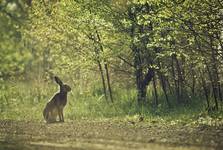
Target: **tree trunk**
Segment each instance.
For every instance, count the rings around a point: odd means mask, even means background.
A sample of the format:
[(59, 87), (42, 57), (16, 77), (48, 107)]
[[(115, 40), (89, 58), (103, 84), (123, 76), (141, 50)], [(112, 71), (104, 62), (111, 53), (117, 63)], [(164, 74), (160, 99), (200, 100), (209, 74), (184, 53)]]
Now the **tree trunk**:
[[(166, 83), (164, 79), (164, 77), (161, 72), (160, 70), (158, 73), (161, 83), (162, 89), (164, 93), (167, 105), (168, 105), (169, 108), (170, 106), (170, 105), (167, 93), (166, 87)], [(161, 65), (159, 59), (158, 60), (158, 65), (159, 69), (161, 69)]]
[(143, 73), (142, 70), (139, 56), (137, 55), (140, 55), (136, 52), (134, 59), (135, 75), (136, 79), (137, 93), (137, 98), (138, 104), (140, 107), (145, 103), (146, 99), (146, 87), (143, 87), (142, 84)]
[[(138, 31), (137, 30), (139, 26), (137, 25), (136, 14), (132, 9), (129, 9), (128, 12), (128, 16), (131, 21), (131, 27), (130, 31), (131, 41), (131, 49), (133, 53), (134, 66), (135, 72), (136, 83), (137, 91), (137, 98), (138, 106), (141, 107), (145, 104), (146, 104), (146, 99), (147, 87), (150, 82), (154, 76), (154, 71), (152, 68), (148, 67), (147, 73), (144, 73), (143, 66), (145, 64), (143, 64), (141, 56), (143, 52), (143, 49), (139, 47), (135, 44), (135, 40)], [(148, 66), (150, 65), (148, 64), (147, 64)], [(144, 69), (146, 69), (145, 67)]]
[(219, 76), (217, 62), (217, 53), (213, 46), (213, 40), (211, 36), (210, 38), (210, 42), (211, 52), (212, 60), (212, 64), (214, 75), (214, 81), (217, 87), (215, 87), (219, 90), (217, 90), (218, 92), (218, 96), (219, 100), (223, 101), (222, 100), (222, 97), (221, 88)]
[[(112, 88), (111, 90), (110, 78), (108, 68), (107, 60), (104, 58), (103, 57), (105, 71), (106, 75), (107, 84), (109, 92), (110, 99), (113, 104)], [(102, 53), (104, 52), (104, 49), (102, 43), (101, 38), (99, 34), (98, 30), (94, 31), (96, 32), (96, 34), (98, 41), (99, 46)]]
[(108, 65), (106, 64), (105, 63), (105, 68), (106, 74), (107, 82), (109, 93), (110, 99), (113, 104), (113, 96), (110, 82), (110, 78), (108, 69)]
[(167, 85), (167, 89), (169, 89), (169, 92), (172, 96), (174, 93), (169, 80), (166, 76), (164, 80), (166, 81)]
[(179, 84), (178, 82), (179, 78), (177, 81), (176, 76), (174, 65), (174, 57), (175, 57), (173, 54), (172, 59), (172, 66), (171, 64), (172, 70), (173, 79), (174, 81), (175, 91), (177, 103), (180, 104), (181, 103), (180, 99), (180, 95)]
[(97, 61), (98, 63), (98, 65), (101, 77), (103, 89), (104, 95), (107, 102), (108, 102), (107, 94), (106, 89), (105, 79), (104, 74), (102, 67), (102, 66), (99, 60)]
[(137, 99), (138, 105), (141, 109), (142, 106), (145, 106), (146, 102), (146, 98), (147, 90), (146, 92), (147, 88), (146, 87), (142, 87), (139, 83), (139, 85), (137, 85)]
[(201, 77), (202, 85), (204, 92), (204, 94), (206, 99), (207, 105), (208, 110), (210, 106), (209, 98), (208, 94), (209, 96), (208, 91), (206, 85), (206, 83), (203, 77)]
[(194, 97), (195, 93), (195, 89), (196, 81), (195, 76), (195, 72), (193, 68), (194, 68), (194, 66), (192, 63), (191, 65), (190, 69), (191, 68), (192, 82), (191, 92)]
[(180, 66), (179, 60), (177, 58), (175, 54), (174, 59), (176, 63), (177, 76), (178, 76), (177, 80), (178, 92), (179, 100), (182, 102), (184, 102), (182, 98), (183, 98), (183, 88), (184, 90), (183, 85), (183, 77), (182, 70)]
[(154, 102), (156, 108), (158, 105), (158, 97), (156, 83), (156, 79), (154, 75), (153, 79), (153, 83), (154, 93), (154, 99), (155, 97)]
[(211, 73), (209, 67), (207, 63), (206, 64), (208, 73), (209, 77), (209, 78), (211, 82), (213, 93), (215, 104), (216, 109), (218, 110), (218, 105), (217, 94), (217, 90), (216, 85), (214, 81)]

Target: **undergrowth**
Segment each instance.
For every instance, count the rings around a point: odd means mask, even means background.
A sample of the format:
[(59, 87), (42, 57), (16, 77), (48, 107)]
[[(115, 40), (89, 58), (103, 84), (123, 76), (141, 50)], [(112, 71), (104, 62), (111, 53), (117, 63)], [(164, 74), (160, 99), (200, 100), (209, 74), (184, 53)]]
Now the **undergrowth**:
[[(136, 95), (136, 91), (132, 89), (114, 88), (114, 103), (105, 100), (101, 90), (100, 89), (100, 85), (93, 90), (82, 92), (79, 91), (78, 88), (72, 87), (72, 92), (68, 94), (68, 104), (65, 108), (65, 118), (69, 120), (84, 119), (99, 119), (112, 118), (110, 119), (119, 118), (119, 119), (128, 118), (133, 119), (140, 114), (142, 116), (144, 116), (145, 120), (155, 120), (159, 121), (164, 120), (168, 121), (185, 122), (201, 121), (201, 118), (216, 119), (222, 121), (223, 119), (223, 114), (222, 107), (220, 111), (210, 113), (205, 110), (205, 101), (201, 99), (195, 97), (191, 98), (189, 103), (180, 105), (176, 103), (174, 96), (170, 97), (171, 103), (171, 107), (167, 107), (165, 100), (163, 96), (159, 96), (159, 104), (156, 108), (153, 103), (153, 92), (148, 88), (148, 101), (147, 105), (142, 108), (137, 108)], [(55, 92), (57, 92), (58, 88), (54, 83), (41, 83), (36, 81), (34, 82), (3, 82), (2, 80), (0, 87), (0, 119), (27, 120), (32, 120), (43, 121), (42, 112), (43, 109), (48, 100), (52, 97)], [(205, 120), (202, 121), (205, 123)]]

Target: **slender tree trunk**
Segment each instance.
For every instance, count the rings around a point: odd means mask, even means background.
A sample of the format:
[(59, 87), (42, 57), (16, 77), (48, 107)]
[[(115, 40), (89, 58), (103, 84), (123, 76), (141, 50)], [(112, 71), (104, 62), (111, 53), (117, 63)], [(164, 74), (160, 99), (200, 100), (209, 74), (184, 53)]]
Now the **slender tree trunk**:
[(182, 69), (181, 69), (179, 61), (175, 55), (174, 59), (176, 63), (177, 74), (178, 78), (177, 82), (178, 88), (179, 94), (178, 92), (179, 96), (179, 100), (180, 98), (182, 103), (182, 99), (183, 95), (182, 97), (183, 91), (183, 80)]
[(209, 78), (211, 82), (213, 93), (215, 104), (216, 109), (218, 109), (218, 105), (217, 94), (217, 90), (216, 85), (212, 77), (212, 75), (210, 71), (209, 66), (207, 64), (206, 62), (206, 64), (208, 73), (209, 77)]
[(174, 81), (175, 91), (177, 103), (180, 104), (181, 103), (180, 99), (180, 95), (179, 84), (178, 82), (179, 78), (177, 81), (176, 76), (174, 65), (174, 57), (176, 56), (172, 56), (172, 66), (171, 64), (172, 70), (173, 79)]
[(210, 45), (212, 53), (211, 52), (212, 59), (212, 63), (214, 75), (214, 81), (218, 89), (218, 96), (219, 100), (223, 101), (222, 100), (222, 97), (221, 88), (219, 76), (217, 64), (217, 53), (215, 49), (213, 47), (213, 40), (211, 36), (210, 38)]
[(147, 90), (146, 92), (147, 88), (146, 87), (142, 87), (139, 83), (139, 85), (137, 85), (137, 96), (138, 106), (140, 107), (145, 106), (146, 102), (146, 100)]
[(164, 81), (165, 80), (166, 81), (168, 88), (166, 89), (169, 89), (169, 92), (172, 96), (173, 94), (174, 93), (170, 83), (169, 79), (165, 77)]
[(138, 91), (137, 96), (138, 105), (141, 107), (144, 103), (145, 105), (146, 97), (146, 87), (143, 87), (142, 82), (143, 74), (141, 66), (140, 56), (139, 55), (139, 51), (138, 53), (136, 49), (135, 51), (136, 53), (134, 59), (135, 73), (136, 79), (137, 93)]
[[(166, 87), (166, 83), (164, 79), (164, 77), (160, 71), (158, 73), (161, 83), (162, 89), (164, 93), (167, 105), (168, 105), (169, 108), (170, 106), (170, 104), (169, 99), (167, 93)], [(158, 60), (158, 66), (161, 70), (161, 65), (159, 59)]]
[[(106, 75), (107, 84), (110, 98), (110, 99), (113, 104), (113, 98), (111, 86), (109, 73), (108, 68), (107, 60), (104, 58), (103, 57), (105, 71)], [(103, 54), (104, 50), (102, 43), (101, 38), (97, 30), (95, 31), (96, 33), (96, 35), (99, 43), (100, 49)]]
[(170, 106), (170, 104), (167, 92), (166, 87), (166, 85), (163, 75), (160, 74), (160, 78), (163, 91), (165, 96), (166, 102), (168, 106), (169, 108)]
[(108, 65), (106, 64), (105, 63), (105, 68), (106, 74), (107, 82), (109, 93), (110, 99), (113, 104), (113, 96), (110, 82), (110, 78), (108, 69)]
[(203, 86), (204, 94), (206, 99), (207, 105), (208, 110), (210, 106), (209, 98), (208, 94), (209, 96), (208, 91), (206, 85), (206, 83), (203, 77), (204, 76), (201, 76), (202, 88)]
[(153, 79), (153, 83), (154, 93), (154, 97), (155, 99), (154, 102), (156, 108), (158, 105), (158, 97), (156, 83), (156, 79), (154, 75)]
[(105, 79), (103, 69), (101, 64), (99, 60), (97, 61), (98, 63), (98, 65), (101, 77), (103, 89), (104, 95), (107, 102), (108, 102), (107, 93)]
[(191, 65), (190, 69), (191, 68), (192, 82), (191, 92), (194, 97), (195, 94), (195, 88), (196, 82), (194, 69), (194, 65), (192, 63)]
[(100, 53), (99, 50), (97, 46), (97, 45), (96, 41), (97, 42), (94, 36), (95, 35), (89, 34), (91, 35), (87, 35), (88, 38), (94, 42), (95, 51), (96, 57), (96, 61), (98, 65), (99, 70), (102, 82), (103, 90), (103, 91), (105, 98), (106, 102), (108, 102), (107, 91), (105, 79), (103, 68), (100, 59), (101, 61), (100, 57)]

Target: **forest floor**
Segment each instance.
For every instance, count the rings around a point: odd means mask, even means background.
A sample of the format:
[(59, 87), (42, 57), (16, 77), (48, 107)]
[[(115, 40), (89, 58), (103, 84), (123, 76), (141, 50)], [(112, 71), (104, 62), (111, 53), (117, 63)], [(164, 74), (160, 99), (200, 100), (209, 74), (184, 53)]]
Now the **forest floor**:
[(198, 125), (179, 123), (181, 124), (169, 123), (161, 123), (157, 121), (149, 121), (151, 122), (144, 121), (140, 122), (116, 120), (104, 119), (106, 120), (79, 120), (62, 123), (47, 124), (43, 122), (33, 121), (24, 121), (2, 120), (0, 122), (0, 148), (5, 150), (10, 149), (44, 150), (59, 149), (63, 150), (68, 149), (96, 150), (97, 149), (106, 150), (104, 149), (113, 150), (129, 150), (133, 149), (142, 150), (146, 149), (149, 150), (176, 150), (197, 150), (216, 149), (223, 150), (223, 126), (218, 126)]

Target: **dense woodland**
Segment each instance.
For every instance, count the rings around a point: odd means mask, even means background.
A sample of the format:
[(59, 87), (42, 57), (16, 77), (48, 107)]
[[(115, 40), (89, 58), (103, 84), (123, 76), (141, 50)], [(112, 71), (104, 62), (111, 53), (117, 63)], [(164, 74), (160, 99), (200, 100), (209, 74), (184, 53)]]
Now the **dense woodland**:
[[(91, 100), (102, 101), (109, 106), (125, 105), (126, 109), (134, 107), (141, 112), (145, 107), (155, 111), (161, 107), (164, 109), (175, 108), (189, 105), (209, 112), (222, 110), (223, 92), (223, 1), (219, 0), (98, 0), (41, 0), (37, 1), (27, 0), (0, 0), (0, 77), (1, 89), (10, 87), (11, 82), (18, 84), (27, 83), (30, 90), (37, 87), (31, 82), (38, 81), (37, 85), (42, 91), (41, 83), (55, 85), (52, 80), (54, 75), (58, 75), (72, 87), (73, 96), (69, 99), (79, 101), (80, 95), (97, 98)], [(28, 98), (37, 97), (37, 102), (46, 102), (52, 92), (47, 93), (45, 97), (38, 91)], [(10, 100), (6, 94), (0, 94), (2, 109)], [(123, 99), (122, 94), (127, 95)]]

